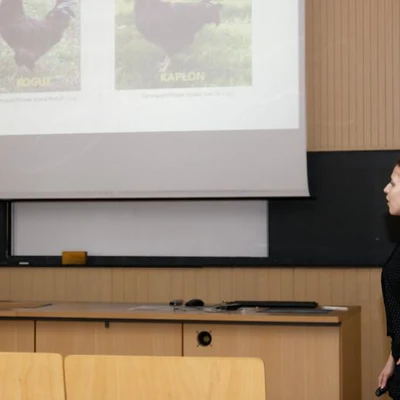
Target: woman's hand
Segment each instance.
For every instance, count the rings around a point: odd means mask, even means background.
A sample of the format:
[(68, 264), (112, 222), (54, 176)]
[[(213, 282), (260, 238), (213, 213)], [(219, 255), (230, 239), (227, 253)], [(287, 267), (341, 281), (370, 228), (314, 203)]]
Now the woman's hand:
[[(390, 353), (390, 355), (386, 363), (379, 376), (378, 380), (378, 384), (380, 388), (384, 388), (387, 384), (387, 382), (392, 375), (393, 375), (395, 367), (395, 363), (392, 355)], [(400, 359), (399, 359), (396, 364), (399, 365), (400, 363)]]

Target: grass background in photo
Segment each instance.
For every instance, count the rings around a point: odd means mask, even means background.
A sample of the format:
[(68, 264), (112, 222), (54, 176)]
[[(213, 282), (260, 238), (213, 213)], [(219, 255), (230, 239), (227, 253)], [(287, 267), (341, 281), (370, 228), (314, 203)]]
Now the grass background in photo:
[[(227, 87), (252, 86), (252, 36), (251, 13), (251, 0), (221, 0), (217, 2), (222, 5), (221, 12), (221, 22), (219, 26), (212, 24), (205, 25), (197, 34), (192, 44), (172, 58), (171, 63), (167, 70), (162, 74), (157, 67), (165, 59), (165, 53), (158, 47), (147, 41), (137, 30), (134, 24), (134, 0), (115, 0), (116, 18), (116, 70), (115, 75), (116, 89), (122, 90), (168, 88), (205, 87)], [(200, 0), (173, 0), (176, 1), (197, 2)]]

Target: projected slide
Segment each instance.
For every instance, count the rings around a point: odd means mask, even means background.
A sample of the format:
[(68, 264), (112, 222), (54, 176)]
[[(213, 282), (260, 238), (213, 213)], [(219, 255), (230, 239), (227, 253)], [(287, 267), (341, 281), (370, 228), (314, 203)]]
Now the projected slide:
[(0, 135), (128, 133), (135, 134), (159, 132), (202, 132), (272, 130), (299, 130), (301, 112), (304, 102), (304, 28), (300, 0), (100, 0), (0, 0)]
[(156, 0), (129, 1), (125, 0), (116, 0), (116, 54), (116, 89), (126, 90), (135, 89), (205, 87), (225, 87), (252, 86), (252, 41), (251, 0), (224, 0), (223, 2), (190, 0), (174, 0), (167, 2)]
[(53, 92), (75, 91), (80, 89), (80, 30), (79, 3), (71, 0), (0, 0), (0, 93)]

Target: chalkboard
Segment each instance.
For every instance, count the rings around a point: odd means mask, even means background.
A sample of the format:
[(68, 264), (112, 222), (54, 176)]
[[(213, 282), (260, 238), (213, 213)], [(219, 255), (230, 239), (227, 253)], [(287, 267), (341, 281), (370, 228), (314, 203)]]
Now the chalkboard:
[[(270, 257), (268, 264), (275, 265), (346, 266), (381, 266), (392, 250), (394, 243), (400, 239), (400, 218), (389, 216), (383, 188), (389, 182), (395, 161), (400, 156), (400, 152), (390, 151), (360, 151), (356, 152), (320, 152), (308, 154), (308, 170), (311, 198), (303, 200), (271, 200), (270, 205)], [(287, 179), (290, 179), (290, 171), (287, 171)]]
[(7, 230), (9, 223), (7, 211), (7, 203), (5, 202), (0, 202), (0, 264), (7, 264), (8, 262), (8, 253), (9, 249), (8, 242), (8, 237), (7, 239), (8, 234)]
[[(268, 226), (269, 246), (269, 258), (217, 258), (185, 257), (181, 258), (161, 257), (89, 257), (88, 265), (95, 266), (190, 267), (254, 267), (273, 266), (348, 267), (381, 266), (393, 249), (395, 243), (400, 241), (400, 218), (389, 216), (383, 189), (389, 180), (394, 164), (400, 153), (396, 151), (351, 151), (347, 152), (311, 152), (307, 154), (309, 181), (311, 197), (307, 198), (279, 199), (269, 199), (269, 222)], [(4, 266), (11, 265), (18, 265), (25, 257), (9, 257), (7, 253), (9, 234), (7, 230), (7, 203), (0, 203), (0, 264)], [(29, 257), (29, 265), (56, 266), (60, 264), (61, 258), (44, 256)], [(285, 179), (290, 179), (291, 171), (287, 170)]]

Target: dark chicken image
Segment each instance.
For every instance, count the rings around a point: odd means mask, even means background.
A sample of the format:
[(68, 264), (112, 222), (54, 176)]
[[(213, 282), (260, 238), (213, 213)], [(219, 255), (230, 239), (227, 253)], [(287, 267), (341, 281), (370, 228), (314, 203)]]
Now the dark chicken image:
[(207, 24), (213, 24), (218, 25), (220, 22), (220, 12), (221, 4), (214, 4), (207, 0), (201, 0), (196, 3), (164, 2), (160, 0), (135, 0), (134, 17), (135, 26), (146, 40), (162, 49), (166, 54), (166, 58), (160, 70), (165, 71), (168, 67), (170, 58), (192, 44), (195, 39), (196, 34)]
[(9, 46), (14, 50), (15, 56), (15, 61), (18, 66), (23, 65), (30, 69), (33, 69), (35, 62), (60, 41), (74, 14), (70, 6), (71, 0), (57, 0), (53, 9), (42, 19), (35, 19), (28, 16), (24, 13), (23, 0), (0, 0), (0, 35)]
[(247, 86), (251, 84), (251, 0), (116, 0), (116, 89), (134, 89), (176, 87), (236, 86), (242, 85)]
[[(0, 90), (4, 92), (3, 86), (11, 86), (13, 81), (17, 87), (13, 91), (40, 91), (63, 90), (57, 84), (57, 88), (52, 89), (52, 83), (56, 80), (62, 80), (62, 71), (61, 64), (70, 61), (71, 75), (76, 75), (79, 71), (77, 52), (76, 35), (74, 31), (74, 26), (76, 22), (76, 15), (74, 8), (76, 1), (72, 0), (0, 0), (0, 54), (1, 60), (0, 73)], [(76, 81), (76, 76), (63, 77), (67, 82)], [(68, 40), (72, 43), (63, 43)], [(61, 66), (57, 70), (57, 64)], [(1, 82), (8, 78), (7, 82)]]

